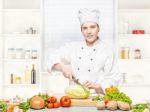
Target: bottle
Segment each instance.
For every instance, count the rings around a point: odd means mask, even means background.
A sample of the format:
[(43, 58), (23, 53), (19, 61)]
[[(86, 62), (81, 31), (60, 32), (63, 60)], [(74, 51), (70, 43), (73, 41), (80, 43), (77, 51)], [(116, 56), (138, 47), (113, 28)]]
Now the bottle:
[(24, 72), (25, 78), (25, 82), (26, 84), (30, 84), (31, 82), (31, 74), (27, 65)]
[(14, 77), (12, 73), (11, 72), (10, 79), (10, 83), (13, 84), (14, 82)]
[(32, 66), (31, 75), (31, 84), (36, 84), (36, 71), (34, 67), (34, 63)]

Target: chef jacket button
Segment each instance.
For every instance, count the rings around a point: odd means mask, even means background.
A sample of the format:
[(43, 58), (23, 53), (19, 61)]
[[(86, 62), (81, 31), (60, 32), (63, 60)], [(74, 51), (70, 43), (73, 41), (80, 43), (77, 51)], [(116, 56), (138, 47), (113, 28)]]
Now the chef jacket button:
[(93, 61), (92, 57), (90, 60)]
[(93, 49), (93, 51), (96, 51), (96, 49)]
[(81, 47), (82, 51), (84, 48), (85, 47)]
[(77, 70), (80, 70), (80, 68), (77, 68)]
[(92, 70), (88, 69), (89, 72)]
[(81, 59), (81, 57), (78, 58)]

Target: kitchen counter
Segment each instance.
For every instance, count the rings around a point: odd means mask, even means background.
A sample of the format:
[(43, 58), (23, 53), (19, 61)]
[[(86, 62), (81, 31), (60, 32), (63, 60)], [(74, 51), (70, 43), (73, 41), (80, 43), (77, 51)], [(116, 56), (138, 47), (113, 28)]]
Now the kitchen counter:
[(74, 107), (64, 108), (60, 107), (60, 108), (53, 109), (49, 109), (35, 110), (30, 109), (29, 112), (132, 112), (130, 111), (124, 111), (118, 110), (114, 111), (104, 110), (97, 110), (97, 108), (95, 107)]

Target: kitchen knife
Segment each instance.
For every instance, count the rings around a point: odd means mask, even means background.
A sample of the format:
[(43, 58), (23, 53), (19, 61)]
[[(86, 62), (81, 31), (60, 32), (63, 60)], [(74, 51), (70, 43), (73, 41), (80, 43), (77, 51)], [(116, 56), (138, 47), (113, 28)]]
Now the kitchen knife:
[(79, 82), (79, 79), (78, 79), (73, 76), (72, 78), (75, 83), (81, 86), (84, 90), (85, 91), (87, 91), (85, 87)]

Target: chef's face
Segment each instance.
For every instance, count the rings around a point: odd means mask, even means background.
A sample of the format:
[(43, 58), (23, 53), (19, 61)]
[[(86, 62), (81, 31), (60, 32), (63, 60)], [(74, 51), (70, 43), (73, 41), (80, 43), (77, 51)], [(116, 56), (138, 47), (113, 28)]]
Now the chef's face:
[(87, 45), (91, 46), (96, 42), (98, 38), (99, 26), (98, 27), (97, 23), (93, 22), (87, 22), (83, 24), (82, 23), (81, 30), (81, 31), (84, 37), (87, 44)]

